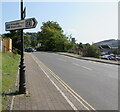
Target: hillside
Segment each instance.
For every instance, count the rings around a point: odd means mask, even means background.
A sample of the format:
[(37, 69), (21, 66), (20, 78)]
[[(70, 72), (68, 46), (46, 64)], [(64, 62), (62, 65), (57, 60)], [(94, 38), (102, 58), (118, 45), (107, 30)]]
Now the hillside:
[(120, 40), (111, 39), (107, 40), (101, 41), (93, 44), (98, 45), (105, 45), (106, 44), (110, 46), (111, 47), (118, 47), (119, 44), (120, 46)]

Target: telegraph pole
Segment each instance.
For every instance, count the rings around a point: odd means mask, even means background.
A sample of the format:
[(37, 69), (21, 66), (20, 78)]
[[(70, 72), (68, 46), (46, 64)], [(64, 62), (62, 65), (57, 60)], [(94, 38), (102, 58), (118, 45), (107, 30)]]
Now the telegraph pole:
[[(19, 68), (19, 93), (22, 94), (26, 94), (26, 89), (25, 76), (25, 72), (24, 59), (24, 40), (23, 33), (23, 29), (20, 30), (21, 34), (21, 58)], [(20, 3), (21, 7), (21, 20), (24, 20), (23, 13), (23, 0), (21, 0), (21, 5)], [(24, 11), (24, 13), (25, 13), (25, 12)]]

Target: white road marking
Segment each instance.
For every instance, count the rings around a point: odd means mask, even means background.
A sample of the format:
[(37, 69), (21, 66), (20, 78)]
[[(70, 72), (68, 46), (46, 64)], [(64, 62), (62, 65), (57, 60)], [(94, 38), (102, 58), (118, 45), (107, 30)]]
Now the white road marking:
[[(73, 97), (75, 97), (84, 106), (84, 108), (86, 108), (88, 110), (90, 110), (87, 106), (84, 105), (83, 102), (88, 105), (93, 110), (96, 112), (96, 110), (79, 95), (73, 90), (62, 80), (54, 73), (48, 67), (41, 62), (40, 62), (40, 60), (38, 60), (38, 58), (33, 55), (32, 55), (32, 57), (36, 58), (37, 63), (39, 63), (40, 65), (38, 65), (39, 66), (41, 65), (45, 71), (45, 69), (48, 69), (51, 74), (59, 83), (63, 85), (63, 87), (65, 87), (67, 91), (69, 91), (69, 93), (71, 93), (71, 95), (73, 95)], [(75, 110), (75, 111), (78, 111), (78, 110)], [(82, 100), (83, 102), (80, 101)], [(73, 93), (75, 93), (73, 94)], [(79, 99), (79, 98), (81, 98)], [(82, 99), (80, 100), (80, 99)], [(44, 67), (45, 67), (45, 68)], [(48, 76), (49, 77), (49, 76)]]
[(78, 110), (74, 105), (65, 95), (60, 89), (53, 81), (47, 74), (43, 69), (42, 69), (44, 73), (45, 73), (48, 78), (53, 84), (62, 95), (70, 105), (73, 109), (74, 110), (77, 112), (79, 112), (76, 110)]
[(64, 62), (66, 62), (66, 60), (59, 58), (56, 59)]
[(74, 65), (79, 66), (81, 65), (74, 63), (73, 62)]
[(60, 89), (53, 81), (48, 75), (39, 63), (38, 64), (37, 58), (32, 55), (32, 56), (35, 61), (45, 74), (52, 83), (62, 95), (70, 105), (73, 109), (74, 110), (77, 112), (80, 112), (78, 110), (74, 105), (67, 97)]
[(93, 69), (83, 66), (82, 66), (76, 63), (71, 63), (75, 65), (75, 66), (79, 66), (83, 68), (88, 70), (92, 70)]
[(92, 70), (92, 69), (84, 66), (80, 66), (88, 70)]

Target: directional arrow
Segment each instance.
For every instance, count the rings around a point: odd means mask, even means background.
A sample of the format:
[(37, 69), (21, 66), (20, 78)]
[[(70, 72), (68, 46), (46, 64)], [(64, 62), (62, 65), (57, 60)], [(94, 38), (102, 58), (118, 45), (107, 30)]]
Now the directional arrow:
[(34, 25), (32, 26), (36, 27), (38, 22), (37, 21), (34, 17), (32, 20), (34, 21)]
[(5, 23), (5, 30), (8, 31), (14, 30), (25, 29), (35, 28), (38, 22), (37, 21), (35, 18), (32, 18), (28, 19), (20, 20), (8, 22)]

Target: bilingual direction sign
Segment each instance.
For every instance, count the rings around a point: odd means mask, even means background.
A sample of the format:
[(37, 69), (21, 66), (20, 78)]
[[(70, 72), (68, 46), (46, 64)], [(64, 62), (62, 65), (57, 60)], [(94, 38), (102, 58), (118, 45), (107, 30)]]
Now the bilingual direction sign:
[(35, 28), (37, 24), (37, 20), (35, 18), (32, 18), (28, 19), (20, 20), (8, 22), (5, 23), (5, 30), (8, 31), (17, 30), (22, 29), (26, 29)]

